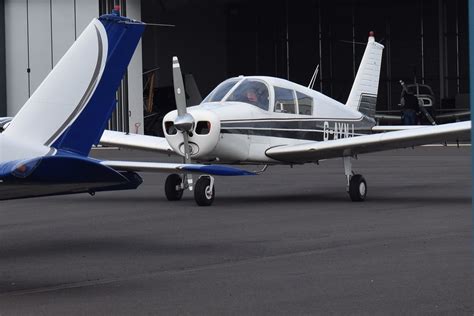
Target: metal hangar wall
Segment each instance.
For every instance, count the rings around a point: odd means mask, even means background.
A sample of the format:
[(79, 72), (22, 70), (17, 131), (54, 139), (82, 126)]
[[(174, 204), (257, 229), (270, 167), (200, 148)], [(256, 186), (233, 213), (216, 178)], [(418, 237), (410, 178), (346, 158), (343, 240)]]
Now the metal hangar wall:
[[(114, 4), (121, 4), (123, 13), (133, 18), (141, 19), (141, 2), (137, 0), (120, 1), (102, 0), (2, 0), (0, 4), (4, 14), (0, 14), (0, 28), (4, 28), (4, 40), (0, 39), (0, 57), (4, 62), (1, 67), (4, 67), (4, 84), (0, 75), (0, 115), (14, 116), (30, 96), (92, 19), (106, 12), (110, 12)], [(143, 134), (142, 66), (141, 43), (133, 58), (121, 87), (117, 93), (117, 108), (109, 124), (109, 128), (120, 130), (129, 130)]]
[(267, 75), (285, 78), (307, 86), (316, 65), (320, 64), (320, 71), (315, 88), (332, 97), (345, 102), (348, 95), (370, 31), (375, 31), (377, 41), (385, 45), (377, 109), (381, 111), (397, 110), (401, 91), (399, 81), (424, 83), (432, 87), (437, 98), (437, 109), (450, 111), (454, 108), (468, 108), (469, 79), (468, 68), (468, 31), (467, 0), (408, 1), (344, 0), (325, 1), (321, 0), (291, 1), (287, 0), (263, 1), (231, 0), (188, 1), (184, 0), (162, 0), (158, 1), (142, 1), (142, 17), (154, 22), (177, 24), (175, 28), (147, 30), (144, 37), (144, 69), (160, 68), (157, 86), (171, 85), (171, 55), (182, 56), (183, 71), (193, 73), (203, 94), (207, 93), (222, 80), (234, 75)]

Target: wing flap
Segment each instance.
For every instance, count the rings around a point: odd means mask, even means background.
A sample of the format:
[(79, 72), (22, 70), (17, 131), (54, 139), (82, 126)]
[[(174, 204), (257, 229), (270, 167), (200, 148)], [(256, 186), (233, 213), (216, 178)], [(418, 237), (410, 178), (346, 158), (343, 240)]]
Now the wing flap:
[(142, 150), (164, 153), (171, 154), (176, 154), (169, 145), (165, 138), (161, 137), (143, 135), (133, 134), (127, 134), (120, 132), (105, 130), (100, 140), (99, 144), (107, 146), (111, 146), (123, 148)]
[(437, 143), (443, 143), (449, 141), (459, 141), (470, 140), (471, 121), (455, 123), (434, 126), (390, 132), (321, 142), (314, 142), (296, 145), (275, 147), (267, 150), (266, 154), (271, 158), (277, 160), (292, 163), (299, 163), (312, 162), (320, 160), (380, 151)]

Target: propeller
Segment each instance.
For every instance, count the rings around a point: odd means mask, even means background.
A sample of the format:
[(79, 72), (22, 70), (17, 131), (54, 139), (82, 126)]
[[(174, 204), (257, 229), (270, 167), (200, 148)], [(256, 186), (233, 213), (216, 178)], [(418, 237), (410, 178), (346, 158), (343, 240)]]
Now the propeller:
[[(172, 60), (173, 62), (173, 81), (175, 97), (178, 115), (174, 121), (174, 125), (176, 129), (182, 133), (184, 142), (184, 163), (189, 164), (191, 163), (191, 153), (189, 145), (189, 134), (192, 130), (194, 125), (194, 119), (192, 115), (187, 112), (186, 103), (185, 92), (182, 75), (178, 59), (175, 55)], [(183, 180), (187, 182), (189, 190), (192, 191), (193, 187), (193, 182), (192, 175), (188, 174), (185, 174)]]

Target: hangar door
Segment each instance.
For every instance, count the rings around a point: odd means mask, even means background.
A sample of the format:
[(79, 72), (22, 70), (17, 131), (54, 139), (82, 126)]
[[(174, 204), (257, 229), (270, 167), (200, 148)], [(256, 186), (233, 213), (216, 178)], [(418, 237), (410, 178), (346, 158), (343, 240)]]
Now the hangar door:
[(7, 114), (11, 116), (15, 115), (70, 46), (76, 38), (88, 24), (92, 18), (97, 16), (99, 12), (97, 1), (85, 0), (5, 0), (5, 39), (7, 95)]

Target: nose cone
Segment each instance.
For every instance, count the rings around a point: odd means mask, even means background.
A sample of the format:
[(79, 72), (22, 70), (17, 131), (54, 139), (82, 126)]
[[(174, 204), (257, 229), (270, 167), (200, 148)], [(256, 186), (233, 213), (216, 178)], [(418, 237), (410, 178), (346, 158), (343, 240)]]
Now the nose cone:
[(211, 160), (216, 157), (209, 156), (215, 148), (218, 142), (220, 133), (220, 121), (217, 115), (213, 112), (208, 110), (197, 108), (188, 108), (188, 113), (178, 118), (177, 111), (173, 111), (167, 114), (163, 120), (163, 128), (165, 136), (169, 144), (176, 153), (184, 156), (184, 140), (182, 131), (187, 131), (189, 138), (189, 142), (191, 157), (195, 159)]
[(174, 125), (176, 128), (178, 130), (182, 132), (189, 131), (193, 128), (194, 122), (194, 118), (188, 113), (185, 114), (180, 116), (178, 116), (174, 121)]

